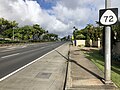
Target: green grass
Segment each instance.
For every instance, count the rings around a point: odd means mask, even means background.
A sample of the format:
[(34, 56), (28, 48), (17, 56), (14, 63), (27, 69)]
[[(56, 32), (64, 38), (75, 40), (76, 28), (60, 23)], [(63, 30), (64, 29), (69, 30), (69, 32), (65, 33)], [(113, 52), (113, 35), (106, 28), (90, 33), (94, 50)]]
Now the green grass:
[[(92, 62), (98, 66), (98, 68), (104, 72), (104, 59), (102, 55), (101, 56), (98, 50), (95, 50), (93, 49), (88, 51), (84, 50), (84, 52), (86, 56), (86, 58), (87, 58), (92, 61)], [(120, 88), (120, 62), (115, 62), (117, 61), (112, 60), (112, 70), (111, 77), (113, 82)]]

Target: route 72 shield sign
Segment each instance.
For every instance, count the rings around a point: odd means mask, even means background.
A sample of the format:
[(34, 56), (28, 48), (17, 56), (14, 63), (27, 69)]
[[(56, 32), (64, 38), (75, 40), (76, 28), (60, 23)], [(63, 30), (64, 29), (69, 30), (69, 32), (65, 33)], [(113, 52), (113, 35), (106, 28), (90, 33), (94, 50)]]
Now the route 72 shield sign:
[(112, 8), (108, 9), (103, 9), (99, 10), (99, 21), (101, 25), (107, 26), (112, 25), (117, 23), (118, 19), (118, 8)]

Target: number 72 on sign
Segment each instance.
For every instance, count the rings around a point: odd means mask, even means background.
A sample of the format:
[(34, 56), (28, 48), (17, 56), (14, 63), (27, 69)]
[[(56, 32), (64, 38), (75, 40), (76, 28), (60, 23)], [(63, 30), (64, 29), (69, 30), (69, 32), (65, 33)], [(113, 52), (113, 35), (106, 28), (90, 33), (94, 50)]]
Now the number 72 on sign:
[(118, 20), (118, 8), (111, 8), (109, 9), (101, 9), (99, 12), (99, 20), (100, 24), (106, 26), (116, 24)]

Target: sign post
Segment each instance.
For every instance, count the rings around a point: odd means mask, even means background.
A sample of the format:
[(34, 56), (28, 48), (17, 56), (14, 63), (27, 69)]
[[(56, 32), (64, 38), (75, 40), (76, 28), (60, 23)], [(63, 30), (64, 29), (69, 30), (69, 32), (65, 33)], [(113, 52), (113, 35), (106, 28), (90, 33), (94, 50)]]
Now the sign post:
[[(111, 83), (111, 27), (110, 26), (106, 26), (105, 29), (105, 69), (104, 67), (105, 71), (104, 69), (105, 76), (104, 74), (105, 82), (106, 83)], [(111, 1), (109, 0), (105, 0), (105, 7), (106, 9), (111, 7)]]
[(104, 65), (105, 69), (104, 71), (105, 75), (104, 73), (105, 82), (106, 84), (110, 84), (111, 82), (111, 25), (116, 24), (118, 20), (118, 8), (109, 8), (111, 7), (111, 3), (110, 0), (105, 0), (105, 9), (100, 10), (100, 14), (99, 12), (100, 16), (99, 21), (101, 25), (105, 26), (105, 67)]

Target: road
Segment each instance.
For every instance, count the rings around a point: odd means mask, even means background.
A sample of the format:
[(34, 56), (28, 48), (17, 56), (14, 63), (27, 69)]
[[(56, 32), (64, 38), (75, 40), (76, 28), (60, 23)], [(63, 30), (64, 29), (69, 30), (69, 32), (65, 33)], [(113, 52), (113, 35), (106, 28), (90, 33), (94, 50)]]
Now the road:
[(66, 42), (55, 42), (51, 43), (45, 43), (39, 44), (41, 43), (37, 44), (28, 45), (18, 46), (4, 48), (0, 48), (0, 78), (2, 78), (18, 69), (22, 67), (31, 62), (47, 53), (61, 45), (65, 43)]

